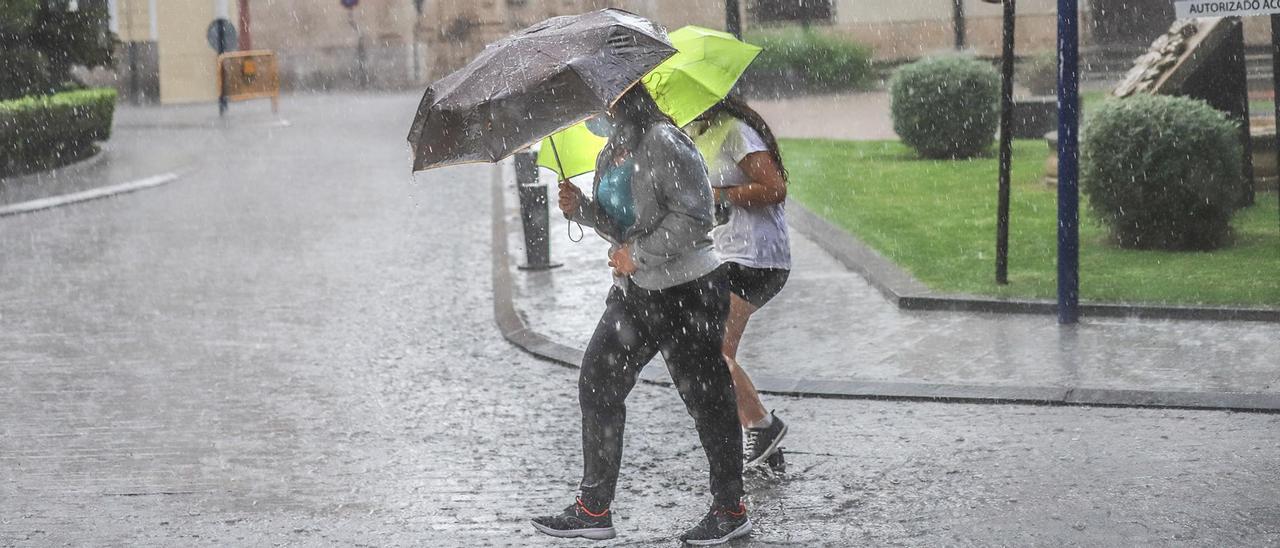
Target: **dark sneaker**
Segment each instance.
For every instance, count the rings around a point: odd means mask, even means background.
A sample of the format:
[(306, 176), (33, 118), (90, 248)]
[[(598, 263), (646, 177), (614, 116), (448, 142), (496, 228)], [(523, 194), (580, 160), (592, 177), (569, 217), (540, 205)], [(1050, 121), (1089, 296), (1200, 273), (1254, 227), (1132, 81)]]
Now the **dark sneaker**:
[(588, 510), (581, 500), (577, 499), (575, 503), (566, 508), (563, 512), (557, 515), (537, 517), (532, 520), (532, 524), (538, 531), (551, 536), (565, 538), (580, 537), (595, 540), (602, 540), (614, 538), (617, 534), (612, 524), (611, 512), (608, 508), (598, 513)]
[(745, 505), (741, 503), (735, 508), (727, 507), (714, 507), (702, 520), (699, 524), (681, 535), (680, 540), (688, 545), (701, 546), (719, 545), (734, 539), (748, 535), (752, 529), (752, 525), (747, 513)]
[(746, 466), (755, 466), (765, 461), (775, 453), (779, 451), (781, 441), (787, 433), (788, 428), (784, 422), (771, 412), (772, 422), (770, 426), (759, 429), (749, 428), (745, 430), (745, 437), (744, 458)]

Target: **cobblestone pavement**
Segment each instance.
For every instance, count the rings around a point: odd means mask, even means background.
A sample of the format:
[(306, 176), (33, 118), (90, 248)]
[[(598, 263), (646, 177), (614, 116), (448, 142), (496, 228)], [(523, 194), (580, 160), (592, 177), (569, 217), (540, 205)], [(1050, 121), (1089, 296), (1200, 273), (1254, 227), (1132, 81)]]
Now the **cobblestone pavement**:
[[(171, 127), (158, 133), (203, 146), (201, 169), (181, 181), (145, 193), (0, 219), (0, 545), (581, 546), (533, 535), (527, 517), (568, 503), (579, 468), (575, 371), (532, 359), (504, 343), (493, 324), (489, 278), (488, 167), (471, 167), (407, 176), (403, 139), (416, 96), (289, 97), (282, 103), (291, 126)], [(788, 440), (790, 471), (782, 478), (753, 478), (751, 501), (759, 531), (743, 545), (1274, 545), (1280, 541), (1279, 415), (1070, 407), (986, 406), (867, 401), (773, 399), (794, 428)], [(705, 467), (688, 417), (672, 390), (643, 384), (632, 395), (617, 546), (665, 546), (704, 509)], [(125, 111), (123, 119), (159, 116), (153, 111)]]

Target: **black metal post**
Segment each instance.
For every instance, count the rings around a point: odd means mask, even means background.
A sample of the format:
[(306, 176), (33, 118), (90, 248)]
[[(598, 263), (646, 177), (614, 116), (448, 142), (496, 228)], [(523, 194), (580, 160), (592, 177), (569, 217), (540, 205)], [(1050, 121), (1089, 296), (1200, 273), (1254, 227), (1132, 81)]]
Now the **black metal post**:
[(142, 103), (138, 62), (137, 56), (138, 42), (135, 40), (130, 40), (127, 47), (129, 68), (129, 88), (131, 103), (138, 106)]
[(1078, 69), (1078, 0), (1058, 0), (1058, 129), (1058, 218), (1057, 311), (1059, 324), (1073, 324), (1078, 322), (1079, 300), (1078, 165), (1079, 94)]
[(1008, 252), (1011, 162), (1012, 150), (1013, 87), (1015, 20), (1015, 0), (1003, 0), (1002, 82), (1000, 130), (996, 250), (996, 283), (1002, 285), (1008, 284)]
[(369, 81), (366, 65), (366, 53), (362, 30), (355, 20), (353, 7), (347, 8), (348, 16), (348, 23), (355, 32), (357, 40), (355, 53), (356, 69), (357, 73), (356, 76), (358, 85), (360, 89), (366, 89)]
[[(1274, 14), (1270, 16), (1271, 22), (1271, 35), (1273, 78), (1273, 105), (1278, 135), (1280, 135), (1280, 15)], [(1280, 201), (1280, 138), (1277, 138), (1277, 171), (1277, 196)]]
[(953, 14), (954, 46), (956, 50), (964, 50), (966, 43), (966, 30), (965, 15), (964, 0), (953, 0)]
[(423, 11), (423, 0), (414, 0), (415, 11), (416, 15), (413, 28), (412, 35), (413, 44), (412, 48), (413, 62), (413, 81), (415, 85), (421, 81), (420, 52), (420, 30)]
[(220, 116), (224, 115), (228, 109), (228, 102), (225, 91), (226, 88), (221, 56), (226, 52), (227, 39), (226, 34), (226, 25), (222, 23), (216, 23), (217, 31), (217, 51), (219, 58), (217, 65), (219, 86), (219, 94), (218, 103)]
[(726, 0), (725, 4), (726, 10), (726, 31), (740, 40), (742, 37), (741, 14), (738, 0)]
[(548, 187), (539, 182), (536, 154), (527, 151), (514, 154), (514, 162), (527, 261), (525, 265), (518, 266), (523, 270), (545, 270), (561, 266), (550, 262)]

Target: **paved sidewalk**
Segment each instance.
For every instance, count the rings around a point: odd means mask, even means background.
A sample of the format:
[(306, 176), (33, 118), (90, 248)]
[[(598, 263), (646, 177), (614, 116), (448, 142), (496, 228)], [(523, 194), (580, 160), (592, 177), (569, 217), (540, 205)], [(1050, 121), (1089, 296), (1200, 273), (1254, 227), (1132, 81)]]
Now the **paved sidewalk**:
[[(262, 105), (251, 104), (241, 105), (226, 118), (219, 120), (215, 106), (193, 105), (154, 107), (134, 107), (123, 103), (117, 107), (111, 138), (100, 145), (102, 151), (91, 158), (53, 170), (0, 179), (0, 206), (8, 205), (65, 195), (124, 183), (178, 170), (200, 163), (208, 153), (206, 140), (189, 138), (189, 130), (240, 127), (276, 120)], [(241, 154), (253, 154), (250, 149)], [(238, 161), (232, 157), (224, 161)]]
[(799, 96), (794, 98), (752, 100), (751, 104), (770, 124), (778, 138), (822, 138), (852, 140), (869, 140), (898, 139), (891, 122), (889, 93), (882, 91), (868, 91), (856, 93)]
[[(293, 126), (156, 127), (156, 145), (199, 143), (204, 163), (179, 184), (0, 220), (0, 546), (588, 546), (544, 537), (532, 531), (527, 518), (568, 504), (581, 470), (576, 371), (537, 360), (507, 343), (493, 324), (490, 166), (465, 166), (408, 176), (404, 138), (418, 95), (288, 96), (283, 109)], [(1280, 448), (1280, 415), (1177, 410), (983, 405), (772, 397), (768, 401), (790, 420), (787, 476), (750, 479), (753, 537), (734, 546), (1275, 546), (1280, 540), (1280, 483), (1274, 458)], [(642, 383), (628, 398), (627, 445), (617, 503), (619, 539), (590, 546), (665, 547), (706, 508), (706, 463), (676, 390)], [(566, 322), (595, 313), (598, 300), (578, 299), (590, 308), (562, 315)]]
[[(1263, 322), (1222, 322), (1087, 318), (1075, 326), (1059, 326), (1053, 316), (903, 310), (888, 301), (861, 276), (845, 268), (807, 237), (792, 228), (794, 269), (784, 292), (753, 317), (740, 351), (740, 360), (764, 388), (795, 393), (832, 391), (852, 395), (997, 399), (1115, 404), (1147, 404), (1276, 408), (1280, 398), (1280, 325)], [(606, 264), (606, 245), (590, 229), (581, 243), (568, 241), (564, 219), (552, 213), (552, 259), (566, 266), (546, 272), (514, 271), (515, 304), (530, 328), (570, 347), (583, 348), (599, 316), (610, 281)], [(515, 205), (509, 201), (512, 253), (523, 258), (523, 244)]]

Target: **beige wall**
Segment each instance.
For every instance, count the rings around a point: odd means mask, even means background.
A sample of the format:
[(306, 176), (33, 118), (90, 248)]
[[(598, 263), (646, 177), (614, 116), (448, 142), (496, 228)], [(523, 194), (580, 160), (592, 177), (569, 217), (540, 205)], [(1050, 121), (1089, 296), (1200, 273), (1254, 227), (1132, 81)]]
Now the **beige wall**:
[(274, 50), (280, 57), (282, 84), (287, 88), (336, 88), (358, 86), (357, 33), (351, 24), (353, 20), (363, 36), (369, 85), (382, 88), (407, 86), (412, 72), (412, 45), (416, 15), (410, 0), (362, 0), (354, 10), (343, 8), (337, 0), (251, 0), (253, 48)]
[[(894, 22), (906, 22), (926, 20), (941, 20), (950, 21), (952, 16), (952, 0), (836, 0), (835, 24), (860, 24)], [(1039, 15), (1056, 13), (1056, 0), (1019, 0), (1016, 6), (1018, 15)], [(1001, 17), (1002, 9), (999, 4), (992, 4), (977, 0), (965, 0), (965, 15), (973, 17)]]
[(609, 6), (627, 10), (651, 19), (671, 30), (687, 25), (695, 25), (718, 29), (723, 29), (725, 25), (725, 12), (723, 0), (620, 0), (608, 2)]
[(115, 5), (117, 11), (115, 15), (118, 28), (118, 34), (121, 40), (126, 42), (135, 41), (150, 41), (154, 39), (150, 31), (150, 13), (148, 0), (117, 0)]
[[(875, 58), (883, 60), (906, 60), (954, 49), (954, 33), (951, 18), (946, 19), (929, 19), (872, 23), (842, 23), (826, 28), (826, 32), (844, 36), (873, 48)], [(1015, 28), (1015, 46), (1020, 56), (1054, 49), (1056, 45), (1056, 17), (1052, 14), (1026, 14), (1018, 16)], [(966, 16), (966, 46), (981, 55), (999, 55), (1002, 35), (1002, 20), (998, 17)]]
[[(214, 0), (160, 0), (157, 4), (157, 17), (160, 31), (159, 50), (160, 93), (162, 103), (180, 103), (216, 100), (216, 53), (208, 44), (206, 34), (208, 26), (215, 16)], [(230, 7), (230, 20), (237, 21), (236, 3), (228, 0)]]
[[(382, 88), (417, 88), (465, 64), (488, 43), (544, 18), (613, 6), (644, 15), (672, 29), (689, 24), (724, 28), (723, 0), (523, 0), (427, 0), (423, 16), (418, 19), (409, 0), (363, 0), (351, 14), (364, 33), (371, 86)], [(281, 57), (282, 80), (286, 86), (312, 88), (350, 87), (354, 85), (356, 34), (348, 23), (348, 12), (335, 0), (250, 0), (254, 48), (275, 50)], [(117, 20), (123, 40), (151, 41), (148, 4), (157, 4), (161, 95), (165, 102), (206, 101), (214, 99), (214, 55), (203, 38), (216, 0), (116, 0)], [(954, 40), (951, 25), (951, 0), (835, 0), (835, 22), (814, 28), (870, 44), (878, 59), (909, 59), (950, 49)], [(1055, 0), (1022, 0), (1018, 1), (1017, 46), (1020, 56), (1055, 48)], [(966, 0), (967, 39), (971, 48), (984, 55), (997, 55), (1000, 36), (1000, 7), (977, 0)], [(1270, 28), (1264, 18), (1247, 18), (1245, 25), (1249, 43), (1266, 43)], [(419, 44), (419, 78), (413, 79), (413, 47), (415, 33)], [(238, 1), (227, 0), (234, 13)], [(748, 32), (757, 25), (746, 19)], [(1087, 41), (1088, 24), (1081, 25)], [(741, 0), (744, 10), (750, 0)]]
[[(216, 54), (207, 43), (206, 31), (215, 14), (215, 0), (117, 0), (115, 14), (121, 40), (127, 42), (154, 42), (158, 53), (158, 73), (161, 103), (175, 103), (211, 101), (217, 99), (216, 80)], [(231, 20), (236, 22), (238, 15), (235, 0), (227, 0)], [(155, 6), (155, 14), (151, 13), (150, 6)], [(155, 29), (151, 28), (154, 16)]]

